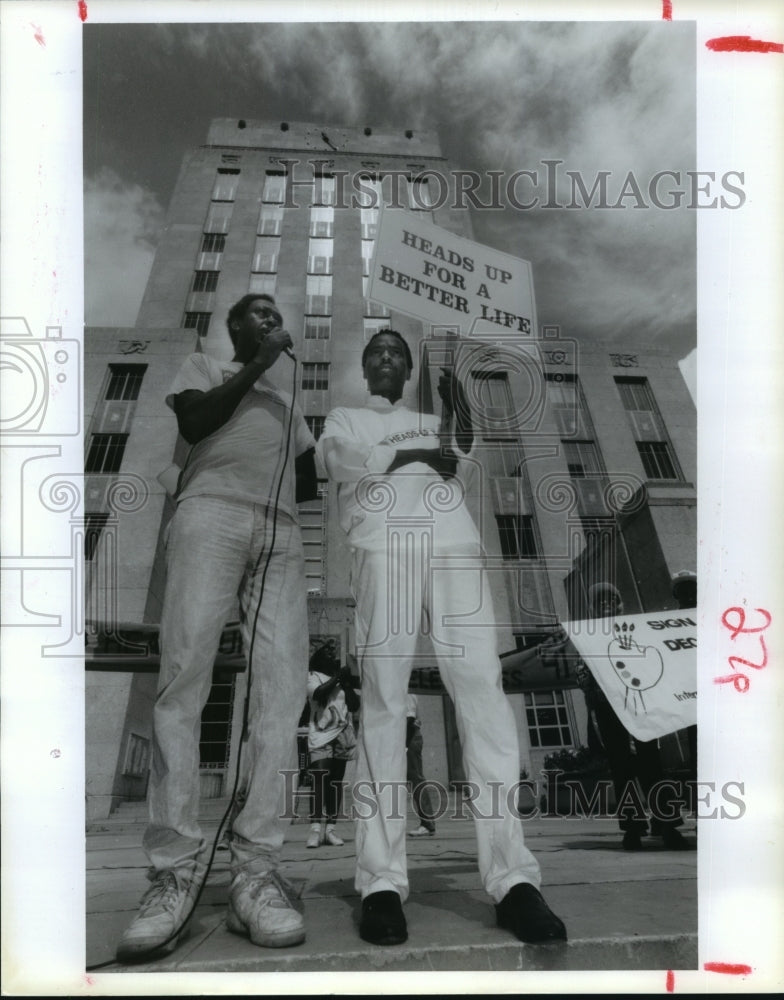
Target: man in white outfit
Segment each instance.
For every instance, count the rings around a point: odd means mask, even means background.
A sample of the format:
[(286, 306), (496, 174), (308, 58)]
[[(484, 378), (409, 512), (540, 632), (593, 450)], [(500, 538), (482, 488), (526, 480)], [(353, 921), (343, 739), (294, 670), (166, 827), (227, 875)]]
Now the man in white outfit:
[[(566, 940), (566, 929), (539, 894), (540, 867), (524, 843), (521, 821), (509, 804), (509, 790), (519, 779), (519, 751), (514, 714), (502, 689), (491, 597), (482, 568), (480, 535), (463, 500), (462, 463), (456, 451), (442, 442), (439, 417), (412, 411), (402, 404), (402, 391), (414, 368), (410, 349), (399, 332), (387, 329), (374, 334), (362, 354), (363, 371), (371, 395), (366, 407), (333, 409), (316, 448), (331, 478), (338, 483), (339, 516), (353, 552), (351, 577), (356, 606), (356, 639), (363, 689), (356, 784), (363, 801), (355, 805), (357, 862), (355, 885), (363, 898), (360, 937), (375, 944), (399, 944), (408, 938), (402, 905), (408, 894), (405, 830), (406, 756), (406, 695), (419, 635), (428, 632), (444, 684), (454, 703), (466, 774), (473, 791), (479, 868), (484, 887), (496, 904), (497, 922), (525, 942)], [(474, 442), (469, 412), (457, 380), (443, 375), (438, 389), (447, 411), (458, 419), (454, 443), (465, 454)], [(459, 621), (471, 617), (469, 627)]]

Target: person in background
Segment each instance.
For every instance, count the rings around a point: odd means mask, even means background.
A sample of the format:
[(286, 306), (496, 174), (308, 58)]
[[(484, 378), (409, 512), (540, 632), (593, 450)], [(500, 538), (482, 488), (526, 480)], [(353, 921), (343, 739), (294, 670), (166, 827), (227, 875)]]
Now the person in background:
[[(679, 610), (695, 609), (697, 605), (697, 576), (693, 571), (683, 570), (673, 574), (671, 581), (672, 594), (678, 605)], [(689, 750), (691, 768), (696, 779), (697, 775), (698, 752), (697, 747), (697, 725), (687, 727), (686, 734)]]
[[(637, 780), (646, 799), (655, 784), (665, 778), (657, 740), (646, 741), (638, 740), (629, 734), (586, 664), (581, 660), (576, 669), (577, 678), (609, 765), (617, 802), (621, 801), (624, 791), (630, 782)], [(623, 601), (617, 588), (607, 582), (593, 584), (589, 590), (589, 617), (613, 617), (623, 614)], [(672, 850), (684, 850), (692, 847), (677, 828), (683, 821), (678, 816), (672, 820), (653, 817), (650, 824), (650, 833), (661, 837), (665, 847)], [(642, 837), (648, 834), (648, 818), (628, 814), (619, 816), (619, 825), (623, 833), (622, 846), (626, 851), (642, 850)]]
[(325, 643), (311, 655), (308, 682), (308, 693), (310, 708), (308, 739), (309, 768), (313, 781), (313, 811), (311, 815), (311, 829), (306, 844), (307, 848), (316, 848), (322, 845), (341, 846), (345, 843), (334, 830), (342, 802), (343, 780), (347, 763), (356, 756), (356, 737), (351, 716), (359, 709), (359, 698), (354, 688), (350, 671), (347, 667), (341, 668), (331, 644)]
[(415, 812), (419, 818), (419, 826), (407, 835), (414, 837), (434, 836), (435, 832), (434, 810), (431, 792), (424, 780), (422, 756), (423, 746), (421, 723), (418, 717), (418, 705), (416, 696), (409, 692), (406, 697), (406, 750), (407, 770), (406, 779), (411, 785)]

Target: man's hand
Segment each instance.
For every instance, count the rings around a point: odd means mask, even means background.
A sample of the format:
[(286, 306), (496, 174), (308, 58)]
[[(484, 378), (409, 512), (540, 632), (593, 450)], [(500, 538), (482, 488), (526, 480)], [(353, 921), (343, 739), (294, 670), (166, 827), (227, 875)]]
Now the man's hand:
[(442, 367), (437, 387), (438, 392), (443, 404), (445, 412), (449, 414), (469, 412), (467, 400), (461, 382), (456, 377), (451, 369)]
[(266, 368), (272, 367), (278, 359), (281, 352), (286, 348), (291, 348), (293, 343), (289, 333), (280, 326), (269, 330), (259, 342), (253, 361), (262, 365)]

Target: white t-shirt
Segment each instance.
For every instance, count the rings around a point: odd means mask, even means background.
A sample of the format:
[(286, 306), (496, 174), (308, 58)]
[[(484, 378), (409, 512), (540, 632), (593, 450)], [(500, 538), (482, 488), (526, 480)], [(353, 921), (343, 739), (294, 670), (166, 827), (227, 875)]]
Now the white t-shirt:
[[(262, 375), (247, 392), (226, 424), (192, 447), (181, 478), (177, 501), (200, 495), (218, 496), (273, 506), (285, 453), (285, 435), (289, 425), (291, 395), (276, 388)], [(244, 367), (240, 362), (218, 360), (206, 354), (194, 353), (187, 358), (176, 376), (166, 397), (167, 404), (173, 408), (174, 397), (181, 392), (191, 389), (207, 391), (224, 383)], [(294, 458), (316, 445), (299, 407), (295, 404), (291, 426), (291, 442), (277, 508), (292, 517), (296, 517)]]
[(388, 528), (405, 530), (407, 523), (417, 532), (425, 535), (432, 527), (433, 551), (439, 553), (477, 552), (480, 543), (479, 534), (466, 504), (464, 479), (472, 464), (458, 461), (457, 476), (447, 482), (427, 464), (418, 462), (406, 465), (389, 474), (384, 474), (398, 449), (439, 449), (440, 417), (411, 411), (399, 401), (392, 405), (385, 397), (371, 396), (365, 408), (334, 408), (326, 418), (324, 429), (317, 445), (317, 452), (332, 479), (338, 482), (338, 501), (340, 522), (352, 546), (361, 549), (379, 551), (387, 549)]

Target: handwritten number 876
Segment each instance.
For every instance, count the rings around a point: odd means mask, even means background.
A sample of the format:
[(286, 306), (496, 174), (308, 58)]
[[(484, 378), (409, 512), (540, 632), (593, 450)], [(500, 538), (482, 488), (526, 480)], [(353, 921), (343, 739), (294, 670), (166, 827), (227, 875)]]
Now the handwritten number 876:
[(715, 678), (715, 683), (732, 683), (736, 691), (740, 693), (746, 693), (750, 686), (749, 676), (738, 670), (738, 664), (755, 669), (763, 669), (768, 663), (768, 653), (762, 633), (769, 627), (773, 617), (764, 609), (757, 607), (756, 612), (764, 616), (765, 623), (757, 627), (745, 626), (746, 616), (743, 607), (729, 607), (721, 617), (722, 624), (730, 631), (730, 639), (734, 641), (740, 634), (752, 634), (757, 633), (762, 653), (762, 662), (756, 663), (744, 658), (733, 655), (728, 658), (729, 665), (735, 673)]

